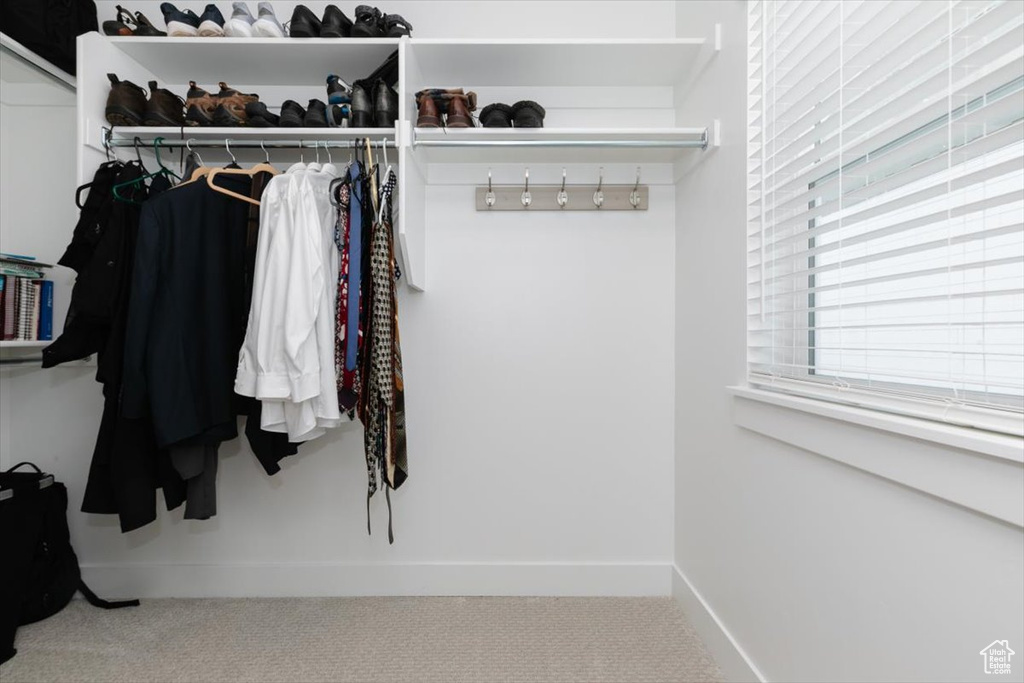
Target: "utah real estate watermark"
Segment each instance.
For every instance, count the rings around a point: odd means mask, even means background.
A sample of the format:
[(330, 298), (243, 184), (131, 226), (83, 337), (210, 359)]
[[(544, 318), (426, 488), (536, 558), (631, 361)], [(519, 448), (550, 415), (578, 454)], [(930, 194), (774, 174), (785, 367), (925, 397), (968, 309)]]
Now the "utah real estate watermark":
[(998, 675), (1011, 673), (1011, 658), (1015, 653), (1009, 646), (1007, 640), (995, 640), (980, 652), (984, 663), (984, 673)]

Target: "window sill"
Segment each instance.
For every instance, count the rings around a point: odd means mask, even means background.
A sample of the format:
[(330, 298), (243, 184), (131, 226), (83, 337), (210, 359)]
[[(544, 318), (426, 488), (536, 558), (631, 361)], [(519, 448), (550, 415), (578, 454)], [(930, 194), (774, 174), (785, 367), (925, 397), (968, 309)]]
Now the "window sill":
[(734, 395), (735, 421), (741, 427), (918, 490), (1020, 527), (1024, 527), (1024, 439), (953, 426), (741, 386), (734, 386), (727, 389)]

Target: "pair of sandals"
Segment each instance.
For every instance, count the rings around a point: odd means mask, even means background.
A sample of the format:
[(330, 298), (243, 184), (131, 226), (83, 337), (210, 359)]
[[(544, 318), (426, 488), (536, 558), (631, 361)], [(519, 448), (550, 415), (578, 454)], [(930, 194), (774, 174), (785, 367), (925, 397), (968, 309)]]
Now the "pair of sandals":
[(352, 28), (352, 37), (367, 37), (371, 38), (411, 36), (413, 26), (403, 16), (396, 14), (383, 14), (378, 8), (365, 5), (360, 5), (355, 8), (355, 22)]
[(134, 16), (120, 5), (116, 5), (117, 14), (115, 20), (104, 21), (102, 27), (105, 34), (109, 36), (144, 36), (148, 37), (167, 36), (166, 32), (158, 29), (140, 12), (136, 12)]

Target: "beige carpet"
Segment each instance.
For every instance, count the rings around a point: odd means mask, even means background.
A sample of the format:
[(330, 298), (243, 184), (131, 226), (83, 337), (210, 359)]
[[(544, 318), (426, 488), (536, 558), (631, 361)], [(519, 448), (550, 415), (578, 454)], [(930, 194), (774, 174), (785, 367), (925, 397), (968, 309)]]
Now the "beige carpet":
[(146, 600), (141, 607), (107, 612), (77, 600), (54, 618), (19, 629), (16, 645), (19, 654), (0, 669), (2, 683), (37, 681), (157, 682), (186, 681), (332, 681), (437, 683), (526, 682), (662, 682), (723, 680), (720, 671), (674, 601), (669, 598), (324, 598), (300, 599)]

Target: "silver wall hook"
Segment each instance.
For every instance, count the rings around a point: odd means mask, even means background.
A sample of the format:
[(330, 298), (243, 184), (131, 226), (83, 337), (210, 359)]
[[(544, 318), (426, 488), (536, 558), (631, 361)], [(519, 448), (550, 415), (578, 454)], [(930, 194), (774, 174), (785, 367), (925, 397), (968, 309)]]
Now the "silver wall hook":
[(494, 207), (496, 200), (496, 196), (493, 190), (492, 181), (492, 174), (491, 169), (488, 169), (488, 187), (487, 192), (485, 196), (485, 202), (488, 208)]
[(599, 167), (599, 182), (596, 191), (593, 196), (593, 203), (599, 208), (601, 208), (604, 202), (604, 194), (602, 189), (603, 185), (603, 167)]
[(568, 202), (568, 195), (566, 191), (566, 170), (563, 166), (562, 173), (562, 181), (560, 190), (556, 196), (556, 200), (559, 206), (564, 209)]
[(524, 190), (521, 196), (521, 201), (524, 207), (529, 207), (532, 202), (532, 197), (529, 191), (529, 171), (528, 166), (525, 170), (525, 181)]
[(632, 206), (635, 209), (639, 207), (641, 201), (639, 188), (641, 173), (641, 168), (638, 166), (636, 170), (636, 179), (634, 187), (630, 193), (629, 197), (629, 201)]

